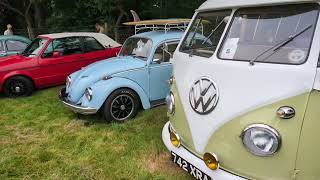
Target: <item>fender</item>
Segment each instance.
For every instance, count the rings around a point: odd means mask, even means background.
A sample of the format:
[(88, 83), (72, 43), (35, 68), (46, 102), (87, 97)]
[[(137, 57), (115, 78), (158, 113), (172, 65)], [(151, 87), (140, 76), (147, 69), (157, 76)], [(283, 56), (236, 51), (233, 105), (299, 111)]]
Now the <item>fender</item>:
[(2, 76), (0, 79), (0, 92), (2, 91), (4, 83), (10, 78), (16, 76), (23, 76), (28, 78), (31, 79), (35, 86), (35, 88), (38, 88), (38, 86), (35, 80), (33, 79), (31, 74), (27, 71), (22, 70), (18, 70), (16, 71), (12, 71), (8, 72), (3, 75)]
[(91, 107), (96, 109), (100, 109), (103, 105), (105, 101), (109, 96), (111, 93), (118, 89), (123, 88), (127, 88), (131, 89), (135, 91), (139, 97), (141, 102), (144, 109), (150, 109), (151, 105), (149, 100), (149, 96), (147, 94), (138, 84), (133, 81), (129, 79), (118, 77), (114, 77), (108, 80), (102, 80), (96, 83), (89, 88), (91, 88), (93, 93), (93, 97), (90, 103), (84, 95), (81, 100), (82, 104), (82, 106)]

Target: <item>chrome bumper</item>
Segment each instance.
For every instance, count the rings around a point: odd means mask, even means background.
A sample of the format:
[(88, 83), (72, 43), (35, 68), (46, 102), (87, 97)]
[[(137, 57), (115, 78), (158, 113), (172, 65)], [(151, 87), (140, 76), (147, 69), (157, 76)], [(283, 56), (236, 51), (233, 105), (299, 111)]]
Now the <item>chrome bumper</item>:
[(85, 115), (96, 114), (98, 110), (94, 108), (89, 107), (85, 107), (77, 105), (68, 101), (66, 97), (69, 95), (66, 92), (66, 88), (62, 88), (64, 89), (61, 89), (59, 93), (59, 97), (60, 101), (64, 104), (64, 106), (70, 109), (76, 113), (77, 113)]

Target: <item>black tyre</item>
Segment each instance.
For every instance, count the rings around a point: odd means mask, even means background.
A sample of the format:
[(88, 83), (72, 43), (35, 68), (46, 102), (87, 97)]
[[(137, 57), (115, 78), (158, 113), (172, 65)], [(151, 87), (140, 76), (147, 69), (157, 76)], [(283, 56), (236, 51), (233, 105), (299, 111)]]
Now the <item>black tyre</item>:
[(133, 91), (129, 89), (119, 89), (115, 91), (107, 98), (107, 99), (104, 104), (103, 111), (104, 118), (108, 121), (112, 121), (120, 123), (122, 123), (136, 116), (139, 108), (139, 98), (137, 94)]
[(18, 97), (23, 97), (31, 95), (34, 90), (34, 86), (32, 81), (29, 79), (25, 77), (21, 76), (17, 76), (9, 79), (5, 82), (3, 91), (6, 96), (9, 97), (13, 98)]

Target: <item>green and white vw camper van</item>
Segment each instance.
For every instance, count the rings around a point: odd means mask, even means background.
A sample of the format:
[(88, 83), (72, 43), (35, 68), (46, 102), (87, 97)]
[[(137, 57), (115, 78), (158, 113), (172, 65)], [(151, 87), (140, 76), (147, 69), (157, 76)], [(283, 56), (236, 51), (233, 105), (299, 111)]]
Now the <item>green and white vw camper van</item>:
[[(171, 153), (172, 159), (179, 166), (197, 179), (224, 179), (305, 179), (309, 180), (320, 179), (320, 155), (320, 93), (320, 65), (319, 61), (320, 47), (319, 0), (208, 0), (196, 11), (193, 20), (174, 54), (174, 76), (168, 83), (172, 84), (171, 91), (167, 98), (167, 108), (170, 121), (164, 126), (162, 136), (164, 143)], [(196, 39), (194, 35), (201, 33), (207, 38), (202, 40)]]

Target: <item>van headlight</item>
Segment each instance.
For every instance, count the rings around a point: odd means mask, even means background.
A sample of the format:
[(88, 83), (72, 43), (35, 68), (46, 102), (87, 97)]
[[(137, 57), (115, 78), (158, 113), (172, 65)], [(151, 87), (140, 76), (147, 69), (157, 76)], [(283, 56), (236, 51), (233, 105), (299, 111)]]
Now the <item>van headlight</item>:
[(92, 89), (91, 88), (87, 88), (85, 91), (85, 96), (90, 102), (92, 99)]
[(255, 124), (248, 126), (242, 133), (241, 137), (244, 145), (251, 153), (257, 156), (270, 156), (277, 152), (279, 150), (281, 142), (281, 138), (279, 133), (273, 128), (267, 125), (261, 124)]
[(170, 114), (174, 114), (175, 110), (175, 100), (174, 96), (172, 92), (171, 91), (167, 97), (166, 96), (166, 100), (167, 112)]

